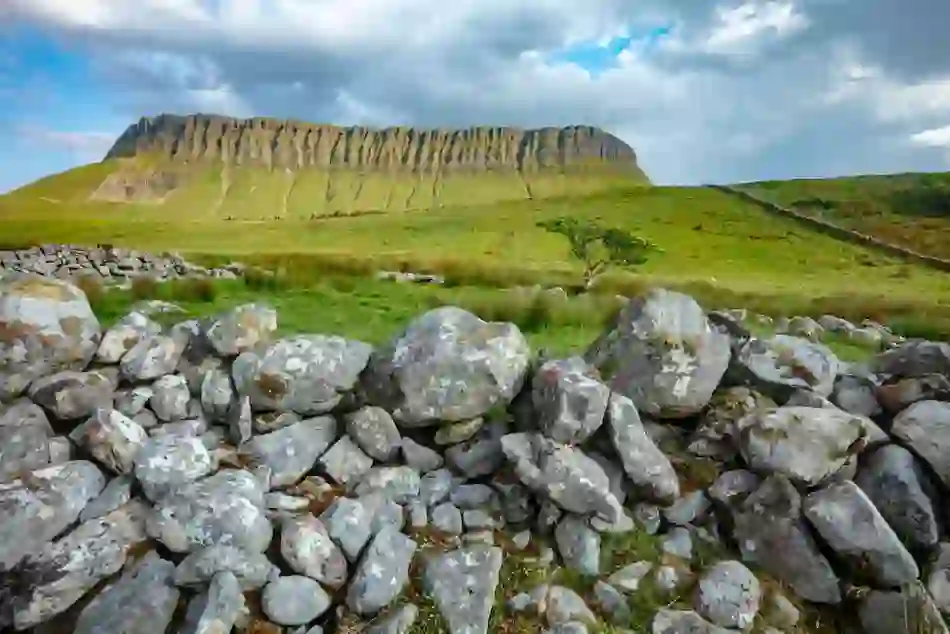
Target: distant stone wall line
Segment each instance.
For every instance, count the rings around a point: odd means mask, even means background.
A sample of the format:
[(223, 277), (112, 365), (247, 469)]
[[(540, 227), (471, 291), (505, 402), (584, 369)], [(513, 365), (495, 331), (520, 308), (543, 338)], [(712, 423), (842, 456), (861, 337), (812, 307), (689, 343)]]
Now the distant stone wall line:
[(911, 249), (899, 246), (827, 221), (812, 217), (763, 199), (743, 190), (727, 185), (706, 185), (706, 187), (740, 198), (778, 215), (798, 221), (812, 229), (835, 238), (863, 246), (867, 246), (900, 258), (946, 272), (950, 272), (950, 260), (922, 254)]

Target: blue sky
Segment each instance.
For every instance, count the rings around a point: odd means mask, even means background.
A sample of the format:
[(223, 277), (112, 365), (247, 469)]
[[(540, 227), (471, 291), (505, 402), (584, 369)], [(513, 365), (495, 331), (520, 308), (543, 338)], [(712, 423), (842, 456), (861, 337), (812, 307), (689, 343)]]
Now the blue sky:
[(99, 159), (122, 130), (140, 117), (164, 112), (286, 117), (336, 124), (443, 126), (494, 125), (534, 126), (584, 124), (601, 126), (632, 144), (649, 176), (658, 183), (702, 183), (870, 172), (950, 169), (950, 42), (941, 26), (950, 23), (950, 4), (942, 0), (915, 0), (911, 11), (904, 0), (876, 0), (872, 3), (819, 0), (535, 0), (446, 3), (441, 0), (307, 0), (136, 0), (1, 0), (0, 11), (0, 131), (8, 141), (0, 146), (0, 192), (48, 174)]

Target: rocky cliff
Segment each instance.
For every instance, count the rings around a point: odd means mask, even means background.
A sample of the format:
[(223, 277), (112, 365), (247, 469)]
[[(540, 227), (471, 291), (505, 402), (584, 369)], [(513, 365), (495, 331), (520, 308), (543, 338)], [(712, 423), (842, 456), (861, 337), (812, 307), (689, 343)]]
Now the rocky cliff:
[(582, 167), (608, 167), (645, 181), (633, 149), (615, 136), (591, 126), (549, 127), (529, 130), (507, 127), (473, 127), (455, 130), (441, 129), (342, 127), (263, 118), (241, 119), (201, 114), (184, 116), (163, 114), (156, 117), (142, 119), (124, 131), (105, 158), (129, 157), (149, 153), (179, 161), (212, 160), (238, 165), (296, 169), (304, 167), (347, 168), (365, 171), (400, 171), (423, 172), (510, 170), (529, 172), (550, 169), (561, 170)]

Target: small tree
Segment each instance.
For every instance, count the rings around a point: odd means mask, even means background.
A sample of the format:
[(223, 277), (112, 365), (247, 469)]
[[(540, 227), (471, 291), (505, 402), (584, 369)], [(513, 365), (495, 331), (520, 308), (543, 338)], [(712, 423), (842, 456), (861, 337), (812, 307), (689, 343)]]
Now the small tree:
[(638, 237), (623, 229), (603, 226), (596, 222), (572, 217), (560, 217), (552, 220), (537, 222), (538, 226), (552, 233), (563, 235), (569, 242), (572, 256), (584, 265), (583, 281), (585, 290), (590, 288), (598, 276), (612, 266), (619, 268), (631, 269), (646, 262), (652, 252), (662, 252), (662, 249), (645, 239)]

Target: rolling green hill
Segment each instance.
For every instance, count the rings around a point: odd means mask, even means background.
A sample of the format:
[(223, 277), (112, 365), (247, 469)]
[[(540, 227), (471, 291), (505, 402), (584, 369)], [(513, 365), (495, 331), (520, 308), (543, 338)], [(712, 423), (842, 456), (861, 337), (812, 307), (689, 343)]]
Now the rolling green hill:
[(950, 260), (950, 173), (908, 173), (891, 175), (874, 175), (827, 179), (805, 179), (744, 183), (741, 188), (759, 197), (799, 211), (916, 251)]
[[(0, 241), (6, 248), (45, 242), (108, 243), (155, 251), (176, 250), (189, 255), (282, 263), (293, 272), (330, 268), (401, 268), (452, 273), (455, 277), (498, 285), (569, 282), (578, 271), (563, 240), (536, 227), (538, 221), (564, 215), (590, 218), (627, 228), (664, 249), (634, 274), (607, 275), (600, 290), (627, 292), (644, 284), (661, 284), (687, 290), (718, 306), (747, 306), (774, 314), (819, 314), (940, 321), (950, 333), (950, 275), (824, 235), (737, 198), (705, 187), (649, 187), (632, 149), (595, 128), (546, 129), (541, 131), (477, 128), (459, 132), (341, 129), (270, 121), (198, 117), (140, 121), (119, 139), (106, 160), (42, 179), (0, 198)], [(744, 184), (744, 188), (783, 204), (821, 197), (833, 221), (888, 239), (899, 221), (906, 230), (898, 242), (916, 249), (941, 253), (950, 247), (930, 237), (928, 230), (945, 231), (950, 219), (929, 210), (934, 199), (918, 199), (915, 216), (899, 215), (892, 204), (875, 207), (879, 224), (849, 210), (877, 204), (886, 195), (905, 197), (924, 186), (942, 191), (943, 176), (908, 176)]]

